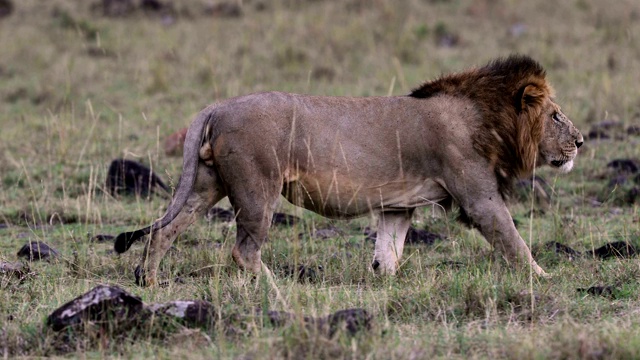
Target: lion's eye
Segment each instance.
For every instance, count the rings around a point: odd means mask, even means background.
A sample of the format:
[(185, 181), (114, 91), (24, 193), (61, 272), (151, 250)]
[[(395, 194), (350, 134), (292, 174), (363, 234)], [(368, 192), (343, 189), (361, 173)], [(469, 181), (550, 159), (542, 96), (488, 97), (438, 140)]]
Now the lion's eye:
[(561, 122), (561, 120), (560, 113), (557, 112), (552, 115), (553, 120), (557, 122)]

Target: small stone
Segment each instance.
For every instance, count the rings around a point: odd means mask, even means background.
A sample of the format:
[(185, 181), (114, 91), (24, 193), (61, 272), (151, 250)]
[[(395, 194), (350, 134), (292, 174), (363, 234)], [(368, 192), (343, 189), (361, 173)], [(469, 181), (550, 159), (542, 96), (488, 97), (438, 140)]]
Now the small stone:
[(88, 292), (66, 303), (51, 313), (47, 319), (47, 326), (51, 327), (54, 331), (59, 331), (69, 327), (75, 330), (82, 331), (88, 322), (98, 325), (102, 328), (115, 330), (120, 329), (125, 325), (130, 325), (138, 320), (137, 316), (143, 313), (143, 304), (140, 298), (132, 295), (117, 286), (105, 285), (99, 285)]
[(287, 226), (293, 226), (300, 222), (302, 220), (301, 219), (295, 216), (282, 213), (274, 213), (272, 220), (272, 224), (274, 225)]
[(624, 241), (617, 241), (615, 242), (608, 243), (592, 251), (593, 256), (604, 260), (611, 258), (626, 258), (635, 257), (638, 252), (634, 245)]
[(17, 256), (20, 257), (25, 257), (29, 259), (29, 261), (43, 260), (47, 260), (52, 259), (58, 256), (59, 252), (51, 247), (45, 243), (40, 241), (31, 241), (26, 244), (18, 251)]

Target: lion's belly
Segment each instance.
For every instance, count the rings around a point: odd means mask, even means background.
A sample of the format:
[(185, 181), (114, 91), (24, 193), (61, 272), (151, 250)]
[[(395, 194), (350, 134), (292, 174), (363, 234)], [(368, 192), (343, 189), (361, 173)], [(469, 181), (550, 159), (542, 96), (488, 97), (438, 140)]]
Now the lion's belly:
[(450, 196), (434, 179), (408, 179), (384, 182), (377, 182), (374, 176), (366, 182), (358, 182), (334, 176), (330, 181), (321, 177), (303, 176), (294, 181), (284, 183), (283, 195), (292, 203), (331, 218), (350, 218), (359, 216), (384, 209), (405, 209), (431, 205), (434, 205)]

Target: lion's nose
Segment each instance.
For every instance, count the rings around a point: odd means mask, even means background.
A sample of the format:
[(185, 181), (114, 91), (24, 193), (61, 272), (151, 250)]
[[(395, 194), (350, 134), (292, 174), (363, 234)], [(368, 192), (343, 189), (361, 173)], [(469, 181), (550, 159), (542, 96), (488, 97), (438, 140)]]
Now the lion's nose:
[(581, 140), (576, 140), (575, 143), (576, 147), (579, 148), (580, 148), (583, 143), (583, 141)]

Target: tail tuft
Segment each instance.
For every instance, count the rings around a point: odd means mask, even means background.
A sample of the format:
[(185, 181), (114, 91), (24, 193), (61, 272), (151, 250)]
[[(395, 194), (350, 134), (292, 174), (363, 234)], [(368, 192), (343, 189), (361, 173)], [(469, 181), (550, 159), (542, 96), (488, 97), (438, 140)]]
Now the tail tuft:
[(115, 240), (114, 249), (117, 253), (123, 253), (127, 251), (136, 240), (142, 237), (148, 233), (143, 230), (135, 230), (137, 231), (121, 233), (117, 236)]

